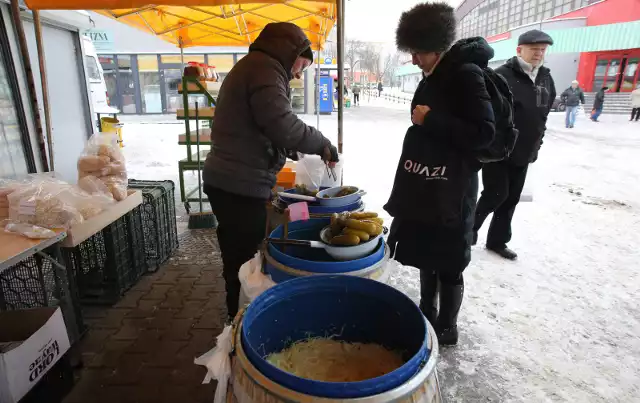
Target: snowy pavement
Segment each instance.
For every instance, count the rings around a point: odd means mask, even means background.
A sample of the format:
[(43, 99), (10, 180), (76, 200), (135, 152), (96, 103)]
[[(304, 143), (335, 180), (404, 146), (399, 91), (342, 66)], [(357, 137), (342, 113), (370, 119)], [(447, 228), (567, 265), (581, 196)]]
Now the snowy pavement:
[[(483, 249), (486, 225), (474, 250), (472, 263), (465, 273), (466, 293), (459, 321), (461, 340), (457, 348), (444, 348), (438, 368), (444, 396), (450, 402), (640, 402), (640, 312), (639, 308), (640, 282), (638, 275), (640, 264), (640, 123), (629, 123), (624, 116), (603, 115), (599, 124), (581, 118), (574, 129), (564, 129), (563, 114), (552, 114), (538, 162), (531, 167), (526, 187), (533, 193), (533, 202), (520, 204), (514, 218), (514, 237), (509, 246), (519, 253), (518, 262), (506, 262)], [(392, 185), (405, 131), (409, 123), (409, 106), (373, 100), (345, 111), (345, 182), (368, 190), (367, 208), (381, 213)], [(181, 124), (138, 124), (128, 117), (124, 137), (130, 177), (138, 179), (172, 179), (177, 183), (177, 160), (186, 156), (185, 148), (177, 145), (177, 134), (184, 130)], [(393, 276), (392, 284), (417, 300), (419, 296), (418, 272), (408, 269)], [(320, 130), (336, 141), (336, 114), (321, 117)], [(306, 116), (304, 120), (315, 126), (316, 116)], [(189, 183), (196, 184), (197, 178), (189, 174)]]

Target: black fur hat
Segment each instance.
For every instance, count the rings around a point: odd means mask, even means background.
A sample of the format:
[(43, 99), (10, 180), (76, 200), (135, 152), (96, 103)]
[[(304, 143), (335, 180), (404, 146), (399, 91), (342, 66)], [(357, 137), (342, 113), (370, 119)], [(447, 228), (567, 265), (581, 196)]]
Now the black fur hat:
[(451, 45), (455, 39), (456, 33), (456, 20), (453, 8), (445, 3), (425, 3), (417, 5), (401, 15), (396, 32), (396, 44), (399, 50), (411, 52), (442, 52), (447, 50)]

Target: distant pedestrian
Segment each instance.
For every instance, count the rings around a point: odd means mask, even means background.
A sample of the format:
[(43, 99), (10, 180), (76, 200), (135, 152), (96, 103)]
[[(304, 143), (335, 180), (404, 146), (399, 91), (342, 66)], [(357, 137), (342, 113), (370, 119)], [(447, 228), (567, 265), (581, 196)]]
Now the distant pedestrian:
[(544, 58), (548, 46), (553, 45), (553, 39), (547, 34), (538, 30), (532, 30), (524, 33), (518, 38), (517, 56), (511, 59), (504, 65), (496, 69), (508, 82), (514, 97), (514, 122), (519, 134), (515, 147), (509, 158), (502, 161), (484, 164), (482, 170), (483, 190), (475, 212), (473, 243), (477, 242), (478, 232), (490, 213), (494, 213), (489, 229), (486, 244), (487, 249), (506, 259), (513, 260), (517, 259), (517, 254), (506, 246), (512, 236), (511, 223), (524, 186), (529, 164), (535, 162), (545, 133), (547, 117), (556, 96), (555, 84), (550, 74), (550, 69), (543, 66)]
[(632, 111), (630, 121), (634, 120), (637, 122), (640, 118), (640, 83), (635, 90), (631, 92), (631, 97)]
[(354, 104), (356, 107), (359, 103), (361, 89), (358, 84), (354, 84), (352, 88), (352, 91), (354, 99)]
[(381, 95), (382, 90), (383, 92), (383, 87), (382, 82), (379, 82), (378, 85), (378, 90), (379, 96), (378, 94), (379, 98)]
[(561, 98), (564, 102), (566, 106), (566, 116), (565, 120), (566, 128), (573, 128), (575, 124), (578, 108), (580, 104), (584, 105), (585, 101), (584, 94), (582, 90), (579, 86), (579, 82), (576, 80), (574, 80), (569, 88), (568, 88), (561, 94)]
[(602, 87), (596, 94), (592, 111), (591, 116), (591, 120), (594, 122), (599, 122), (598, 119), (602, 112), (604, 104), (605, 97), (605, 93), (608, 89), (608, 87)]

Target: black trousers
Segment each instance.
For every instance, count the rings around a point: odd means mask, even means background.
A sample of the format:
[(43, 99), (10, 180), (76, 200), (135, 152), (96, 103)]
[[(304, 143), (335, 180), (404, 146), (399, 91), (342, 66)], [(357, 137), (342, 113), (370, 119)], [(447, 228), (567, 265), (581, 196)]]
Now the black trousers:
[(632, 109), (631, 118), (630, 120), (636, 120), (636, 121), (640, 120), (640, 107), (636, 108), (634, 108)]
[(478, 231), (490, 213), (494, 213), (487, 236), (487, 246), (491, 248), (503, 248), (512, 238), (511, 222), (525, 183), (528, 166), (516, 166), (504, 161), (486, 164), (482, 167), (483, 189), (476, 208), (474, 227), (474, 231)]
[(357, 105), (359, 102), (359, 94), (355, 94), (354, 92), (354, 105)]
[(223, 262), (223, 275), (225, 282), (227, 310), (230, 317), (235, 317), (238, 311), (239, 297), (241, 286), (238, 276), (240, 267), (254, 256), (265, 236), (267, 215), (266, 200), (247, 197), (229, 193), (205, 184), (204, 189), (218, 221), (217, 235)]

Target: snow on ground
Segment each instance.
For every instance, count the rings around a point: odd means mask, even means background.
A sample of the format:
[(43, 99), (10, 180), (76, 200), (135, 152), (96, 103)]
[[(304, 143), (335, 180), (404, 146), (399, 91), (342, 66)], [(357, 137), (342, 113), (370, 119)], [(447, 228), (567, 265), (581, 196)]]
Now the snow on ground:
[[(483, 249), (485, 227), (473, 254), (472, 263), (465, 273), (466, 293), (460, 317), (461, 342), (456, 348), (442, 348), (438, 367), (443, 395), (451, 402), (640, 402), (640, 312), (638, 308), (640, 256), (640, 123), (630, 123), (625, 116), (603, 115), (599, 124), (581, 118), (574, 129), (564, 129), (563, 114), (552, 114), (539, 161), (531, 167), (527, 185), (533, 194), (533, 202), (520, 204), (514, 218), (514, 237), (510, 245), (521, 256), (517, 262), (505, 261)], [(363, 106), (345, 110), (345, 183), (360, 186), (368, 191), (366, 202), (369, 209), (381, 212), (392, 185), (404, 133), (409, 123), (409, 105), (390, 104), (382, 100), (364, 101)], [(177, 160), (185, 155), (184, 147), (176, 146), (176, 135), (184, 130), (182, 124), (126, 124), (125, 131), (125, 152), (131, 177), (141, 179), (172, 179), (177, 182)], [(416, 301), (419, 297), (418, 272), (406, 267), (392, 278), (392, 283)], [(320, 130), (336, 141), (336, 114), (321, 117)], [(316, 116), (306, 116), (303, 120), (316, 125)], [(189, 176), (189, 183), (197, 184), (195, 176)], [(140, 120), (124, 117), (126, 123)]]

